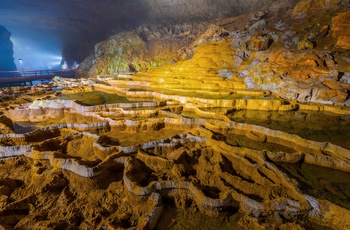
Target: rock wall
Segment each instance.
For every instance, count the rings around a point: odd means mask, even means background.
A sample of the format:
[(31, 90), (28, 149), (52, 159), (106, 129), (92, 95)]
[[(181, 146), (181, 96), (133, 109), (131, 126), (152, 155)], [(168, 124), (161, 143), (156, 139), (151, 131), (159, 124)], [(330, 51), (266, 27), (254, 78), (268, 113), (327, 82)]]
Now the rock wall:
[[(119, 33), (100, 43), (96, 44), (93, 52), (80, 64), (77, 75), (81, 77), (93, 77), (98, 75), (126, 73), (143, 71), (178, 61), (181, 48), (189, 45), (200, 33), (204, 31), (207, 26), (205, 23), (184, 23), (180, 24), (166, 26), (156, 25), (142, 26), (132, 31)], [(188, 54), (184, 53), (183, 58), (187, 58)]]
[(11, 40), (10, 39), (11, 34), (5, 27), (0, 25), (0, 71), (8, 71), (17, 70), (16, 66), (14, 62), (13, 53), (13, 44)]
[[(149, 82), (148, 86), (153, 89), (192, 90), (200, 89), (223, 90), (243, 89), (268, 91), (285, 99), (341, 106), (350, 106), (349, 92), (350, 88), (349, 47), (348, 19), (350, 14), (349, 10), (343, 10), (347, 1), (338, 1), (328, 2), (307, 0), (300, 3), (281, 14), (276, 9), (271, 12), (267, 10), (254, 12), (233, 18), (229, 18), (217, 21), (216, 25), (188, 23), (164, 27), (141, 27), (133, 32), (117, 34), (110, 39), (97, 45), (94, 53), (88, 57), (79, 69), (83, 76), (86, 71), (88, 76), (111, 74), (117, 75), (122, 72), (139, 72), (129, 79), (133, 81), (144, 81)], [(325, 16), (319, 17), (321, 11)], [(279, 6), (279, 10), (284, 9)]]
[[(194, 1), (172, 0), (163, 1), (155, 0), (148, 0), (139, 4), (135, 9), (130, 9), (130, 14), (137, 12), (147, 12), (147, 15), (140, 15), (139, 17), (144, 17), (144, 25), (131, 30), (133, 26), (129, 25), (128, 32), (121, 32), (114, 35), (104, 41), (97, 44), (94, 49), (81, 64), (78, 73), (79, 76), (92, 76), (102, 74), (108, 74), (114, 72), (125, 72), (143, 71), (166, 64), (178, 61), (179, 56), (187, 58), (192, 55), (187, 54), (183, 55), (184, 47), (188, 47), (195, 39), (209, 27), (208, 21), (215, 19), (235, 16), (252, 11), (272, 6), (277, 9), (282, 9), (293, 6), (297, 1), (280, 1), (276, 4), (271, 0), (266, 1), (252, 0), (247, 1), (235, 0), (218, 0)], [(65, 47), (63, 57), (67, 60), (73, 61), (72, 57), (81, 57), (83, 52), (88, 49), (89, 45), (85, 43), (83, 51), (78, 54), (76, 47), (81, 47), (81, 41), (78, 45), (73, 45)], [(120, 28), (115, 31), (126, 30), (126, 28)]]
[[(137, 0), (131, 1), (122, 1), (112, 4), (108, 9), (108, 4), (103, 1), (99, 1), (101, 11), (105, 15), (101, 16), (92, 14), (88, 20), (76, 20), (74, 23), (69, 21), (69, 29), (65, 33), (76, 34), (77, 38), (69, 40), (63, 49), (62, 54), (63, 58), (71, 65), (75, 61), (81, 62), (92, 51), (95, 44), (118, 32), (129, 31), (141, 25), (158, 24), (166, 25), (189, 22), (195, 22), (208, 20), (225, 17), (230, 17), (255, 10), (274, 2), (271, 0), (266, 1), (252, 0), (247, 1), (239, 0), (207, 0), (203, 1), (193, 0), (189, 1), (179, 0), (147, 0), (143, 1)], [(93, 6), (92, 0), (87, 0), (84, 7), (88, 8)], [(289, 2), (285, 1), (280, 2), (277, 4), (291, 5), (295, 0)], [(85, 28), (84, 31), (77, 30), (77, 28)], [(114, 6), (118, 4), (117, 8)]]

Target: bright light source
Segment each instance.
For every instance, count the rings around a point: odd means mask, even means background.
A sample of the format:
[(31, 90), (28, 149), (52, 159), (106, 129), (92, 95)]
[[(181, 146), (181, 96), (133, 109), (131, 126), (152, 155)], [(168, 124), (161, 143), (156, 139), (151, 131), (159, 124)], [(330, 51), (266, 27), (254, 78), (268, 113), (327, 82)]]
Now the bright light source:
[[(21, 69), (23, 70), (23, 59), (19, 58), (18, 60), (20, 64)], [(18, 69), (18, 68), (17, 67), (17, 69)]]
[(64, 70), (65, 70), (69, 67), (68, 66), (66, 62), (67, 61), (63, 61), (62, 66), (61, 64), (61, 69)]

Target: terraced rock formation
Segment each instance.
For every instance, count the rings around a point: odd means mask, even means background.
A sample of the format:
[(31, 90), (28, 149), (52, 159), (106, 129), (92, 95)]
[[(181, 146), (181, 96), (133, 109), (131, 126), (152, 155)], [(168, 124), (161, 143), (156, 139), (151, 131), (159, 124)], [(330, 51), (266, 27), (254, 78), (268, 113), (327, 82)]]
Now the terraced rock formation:
[[(348, 190), (325, 180), (320, 187), (332, 198), (331, 202), (304, 192), (303, 186), (285, 170), (282, 164), (292, 164), (297, 168), (305, 164), (339, 171), (346, 182), (346, 176), (350, 171), (350, 150), (333, 144), (308, 140), (296, 135), (255, 125), (233, 122), (226, 116), (234, 107), (226, 102), (231, 100), (218, 98), (210, 104), (211, 99), (171, 95), (147, 90), (126, 90), (124, 81), (108, 81), (104, 84), (94, 83), (93, 88), (124, 92), (129, 97), (147, 98), (151, 101), (86, 106), (70, 101), (58, 99), (39, 99), (27, 104), (3, 110), (3, 116), (15, 123), (31, 122), (37, 125), (35, 131), (22, 134), (7, 133), (0, 136), (1, 171), (3, 198), (0, 219), (4, 227), (27, 228), (112, 228), (161, 229), (166, 226), (180, 228), (189, 223), (183, 222), (163, 223), (167, 217), (162, 210), (177, 206), (177, 210), (187, 210), (195, 219), (199, 212), (209, 217), (199, 219), (198, 225), (218, 223), (214, 220), (220, 216), (224, 228), (238, 227), (248, 229), (255, 228), (300, 228), (320, 225), (332, 228), (349, 228), (345, 216), (349, 215)], [(244, 105), (263, 103), (262, 110), (288, 109), (289, 104), (277, 103), (280, 99), (261, 100), (246, 98)], [(219, 105), (221, 109), (214, 112), (209, 109)], [(172, 210), (174, 220), (178, 211)], [(116, 87), (116, 82), (125, 87)]]
[[(160, 52), (152, 56), (145, 37), (152, 37), (154, 44), (162, 44), (165, 33), (153, 38), (157, 32), (151, 31), (143, 34), (134, 32), (120, 34), (96, 46), (95, 54), (89, 57), (79, 70), (95, 77), (72, 81), (56, 78), (49, 87), (11, 88), (2, 91), (0, 150), (0, 226), (6, 229), (243, 229), (350, 229), (350, 146), (349, 141), (350, 119), (347, 45), (347, 8), (346, 1), (312, 1), (301, 1), (294, 9), (281, 9), (285, 16), (260, 11), (241, 17), (221, 20), (191, 41), (192, 33), (169, 34), (168, 39), (176, 35), (179, 40), (170, 39), (172, 55), (167, 56)], [(180, 37), (184, 37), (185, 46), (177, 52)], [(324, 18), (315, 17), (316, 11), (328, 12)], [(157, 69), (146, 66), (153, 61), (157, 63)], [(21, 97), (10, 96), (21, 90)], [(144, 51), (134, 49), (137, 43)], [(141, 61), (148, 71), (142, 71)], [(170, 65), (163, 60), (174, 60)]]

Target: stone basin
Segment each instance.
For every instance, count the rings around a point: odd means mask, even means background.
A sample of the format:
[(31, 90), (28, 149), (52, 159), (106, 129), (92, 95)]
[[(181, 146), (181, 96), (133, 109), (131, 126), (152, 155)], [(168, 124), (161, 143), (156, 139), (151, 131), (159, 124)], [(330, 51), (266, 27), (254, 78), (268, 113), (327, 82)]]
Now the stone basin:
[(130, 99), (124, 96), (117, 94), (113, 94), (100, 91), (94, 91), (90, 92), (85, 92), (70, 94), (61, 94), (57, 96), (58, 99), (65, 100), (71, 100), (76, 101), (80, 104), (85, 105), (97, 105), (105, 104), (126, 103), (132, 103), (138, 101), (150, 101), (148, 100), (144, 100)]
[(333, 114), (331, 113), (319, 111), (288, 111), (284, 112), (280, 111), (245, 111), (237, 111), (227, 115), (232, 121), (257, 125), (290, 133), (296, 134), (304, 138), (322, 142), (327, 141), (341, 146), (350, 149), (350, 142), (348, 141), (350, 138), (350, 116)]
[[(113, 88), (120, 93), (94, 91), (63, 95), (69, 98), (42, 98), (20, 106), (3, 109), (4, 124), (11, 125), (8, 120), (29, 130), (14, 129), (14, 133), (0, 134), (0, 160), (8, 167), (13, 167), (14, 175), (21, 175), (14, 165), (22, 165), (33, 172), (26, 177), (16, 176), (26, 185), (33, 183), (42, 191), (59, 189), (66, 184), (66, 177), (74, 181), (75, 190), (97, 193), (102, 188), (120, 193), (109, 202), (120, 206), (122, 201), (135, 203), (131, 210), (142, 210), (143, 214), (138, 219), (139, 228), (163, 226), (171, 213), (178, 220), (185, 210), (191, 210), (194, 223), (212, 225), (219, 218), (224, 229), (237, 228), (240, 221), (251, 221), (255, 218), (267, 218), (271, 212), (275, 222), (277, 216), (299, 218), (305, 215), (311, 219), (302, 223), (306, 227), (325, 218), (314, 214), (323, 210), (336, 209), (340, 212), (347, 212), (349, 183), (346, 179), (350, 171), (349, 147), (343, 143), (334, 143), (333, 140), (344, 141), (348, 138), (349, 116), (313, 111), (278, 111), (272, 110), (295, 103), (277, 98), (271, 100), (274, 104), (270, 104), (269, 97), (262, 92), (254, 93), (253, 98), (240, 91), (241, 99), (219, 99), (207, 100), (196, 97), (196, 92), (191, 92), (191, 96), (177, 96), (147, 91), (130, 91), (137, 94), (137, 99), (144, 99), (143, 94), (152, 95), (153, 101), (133, 101), (134, 97), (119, 96), (124, 90)], [(333, 132), (326, 140), (319, 140), (317, 135), (319, 122), (323, 124), (323, 128)], [(17, 205), (7, 201), (2, 218), (9, 222), (23, 218), (11, 219), (5, 214), (16, 209)], [(322, 169), (325, 173), (307, 183), (309, 176)], [(331, 167), (338, 180), (333, 182), (331, 178), (325, 178)], [(293, 131), (303, 130), (316, 135), (292, 135)], [(305, 163), (312, 165), (312, 172), (305, 170)], [(219, 100), (225, 101), (225, 106), (215, 106)], [(301, 181), (305, 187), (301, 191), (296, 181)], [(248, 108), (253, 109), (256, 104), (260, 106), (261, 110), (244, 110)], [(305, 171), (304, 178), (297, 174), (299, 170)], [(54, 182), (40, 182), (48, 177)], [(321, 203), (325, 196), (331, 203)], [(317, 186), (321, 192), (308, 189)], [(93, 183), (99, 183), (99, 188), (94, 189)], [(76, 101), (87, 99), (83, 104)], [(221, 92), (220, 98), (228, 96)], [(235, 100), (237, 104), (228, 105)]]

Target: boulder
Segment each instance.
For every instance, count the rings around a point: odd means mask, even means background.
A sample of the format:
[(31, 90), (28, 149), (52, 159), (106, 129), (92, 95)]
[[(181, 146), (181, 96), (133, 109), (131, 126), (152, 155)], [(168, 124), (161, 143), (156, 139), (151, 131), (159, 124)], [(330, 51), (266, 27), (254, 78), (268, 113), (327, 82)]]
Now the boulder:
[(252, 38), (248, 44), (248, 50), (253, 51), (260, 51), (268, 49), (269, 45), (269, 37), (261, 35), (260, 33), (259, 33), (252, 37)]
[(303, 39), (305, 40), (301, 40), (299, 43), (298, 41), (297, 48), (299, 50), (313, 49), (314, 48), (314, 44), (308, 39)]

